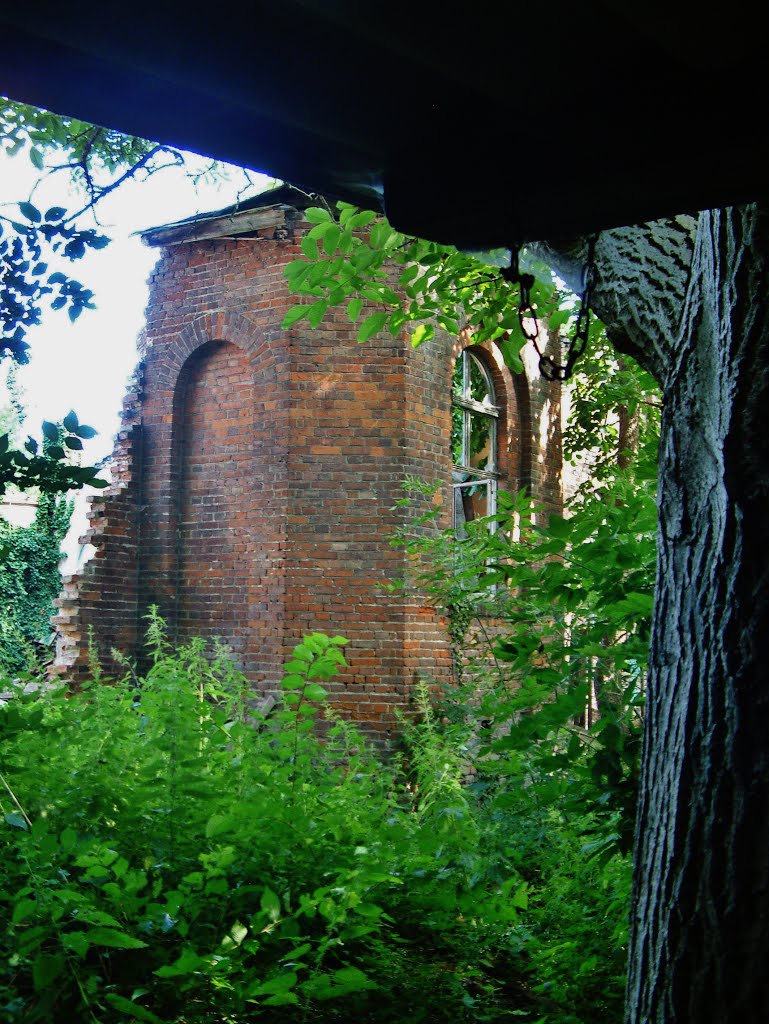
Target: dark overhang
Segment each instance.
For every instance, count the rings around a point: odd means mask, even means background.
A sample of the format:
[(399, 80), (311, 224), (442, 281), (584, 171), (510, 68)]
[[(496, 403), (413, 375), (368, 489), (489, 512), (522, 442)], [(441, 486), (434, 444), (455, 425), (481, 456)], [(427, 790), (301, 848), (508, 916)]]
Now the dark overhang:
[(369, 206), (382, 206), (398, 228), (471, 247), (569, 235), (691, 210), (766, 197), (767, 135), (755, 112), (766, 92), (761, 27), (724, 10), (686, 3), (632, 5), (620, 0), (578, 4), (552, 0), (548, 4), (482, 2), (452, 6), (436, 0), (388, 0), (387, 4), (348, 0), (276, 0), (271, 4), (183, 6), (163, 0), (149, 5), (83, 0), (78, 5), (8, 4), (0, 16), (3, 44), (0, 90), (13, 98), (260, 170), (308, 189)]

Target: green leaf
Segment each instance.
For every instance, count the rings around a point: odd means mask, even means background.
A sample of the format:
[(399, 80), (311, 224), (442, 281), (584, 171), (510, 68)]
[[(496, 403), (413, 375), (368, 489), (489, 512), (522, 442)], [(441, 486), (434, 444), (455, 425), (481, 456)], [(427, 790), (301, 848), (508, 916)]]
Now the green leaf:
[(333, 976), (335, 981), (347, 985), (352, 983), (356, 984), (367, 983), (368, 979), (364, 972), (357, 968), (348, 966), (339, 969), (335, 971)]
[(39, 905), (36, 901), (28, 899), (23, 899), (14, 906), (11, 920), (14, 925), (19, 924), (36, 913)]
[(113, 1008), (138, 1021), (146, 1022), (146, 1024), (166, 1024), (163, 1020), (155, 1014), (141, 1005), (118, 994), (113, 992), (109, 992), (104, 995), (105, 1001), (110, 1004)]
[(323, 687), (316, 683), (309, 683), (303, 694), (307, 700), (314, 701), (323, 701), (328, 695), (328, 691)]
[(275, 892), (267, 886), (263, 890), (261, 900), (261, 911), (265, 914), (273, 921), (277, 921), (281, 914), (281, 906), (279, 898)]
[(363, 343), (367, 341), (374, 335), (383, 329), (387, 322), (388, 316), (388, 312), (377, 312), (368, 316), (363, 322), (357, 333), (357, 339), (358, 343)]
[(567, 520), (560, 516), (552, 514), (548, 522), (547, 531), (554, 537), (561, 539), (565, 539), (570, 535), (572, 528), (569, 520)]
[(23, 816), (16, 812), (7, 812), (4, 816), (6, 823), (12, 826), (23, 830), (28, 831), (28, 825)]
[(430, 340), (434, 335), (434, 326), (431, 324), (423, 324), (418, 325), (412, 335), (411, 340), (411, 344), (413, 348), (417, 348), (424, 342)]
[(309, 268), (306, 260), (299, 259), (295, 259), (285, 266), (284, 273), (292, 288), (296, 279), (307, 274)]
[(548, 325), (551, 330), (556, 331), (574, 315), (574, 311), (571, 309), (556, 309), (548, 318)]
[(309, 207), (304, 211), (304, 215), (307, 221), (311, 223), (318, 224), (327, 223), (332, 221), (331, 214), (325, 208), (317, 207)]
[(77, 432), (77, 429), (79, 425), (78, 418), (73, 409), (63, 418), (63, 425), (66, 430), (73, 433)]
[(104, 926), (120, 928), (120, 924), (112, 915), (100, 910), (86, 908), (81, 910), (78, 915), (78, 920), (83, 923), (100, 926)]
[(335, 971), (333, 975), (334, 987), (336, 990), (333, 994), (339, 996), (355, 992), (375, 989), (380, 987), (362, 971), (355, 967), (344, 967)]
[(281, 329), (286, 330), (301, 319), (306, 316), (309, 307), (306, 305), (299, 305), (291, 308), (286, 314), (281, 325)]
[(176, 961), (172, 964), (158, 968), (153, 973), (157, 976), (162, 978), (175, 977), (193, 973), (200, 970), (207, 963), (191, 949), (186, 949)]
[(113, 928), (97, 927), (86, 932), (86, 937), (91, 945), (96, 945), (122, 949), (135, 949), (146, 948), (147, 943), (123, 932)]
[(28, 220), (35, 223), (42, 221), (42, 216), (39, 210), (34, 205), (29, 202), (19, 202), (18, 205), (21, 214)]
[(49, 421), (43, 421), (42, 428), (42, 432), (47, 441), (57, 442), (59, 437), (59, 431), (60, 429), (58, 425)]
[(331, 223), (325, 232), (323, 238), (323, 248), (328, 256), (332, 256), (336, 250), (337, 244), (339, 240), (341, 232), (338, 225)]
[(43, 170), (44, 164), (44, 160), (42, 154), (38, 149), (34, 147), (30, 149), (29, 154), (30, 161), (36, 169)]
[(34, 988), (36, 992), (43, 992), (64, 970), (66, 963), (65, 957), (60, 954), (52, 954), (38, 953), (33, 963), (32, 971)]
[(299, 999), (295, 993), (289, 992), (284, 992), (270, 996), (263, 1001), (265, 1005), (282, 1005), (299, 1004)]
[(46, 926), (38, 925), (24, 929), (17, 933), (16, 942), (17, 951), (23, 955), (30, 954), (44, 944), (50, 937), (50, 924)]
[(373, 211), (362, 211), (350, 217), (345, 226), (352, 230), (357, 230), (366, 226), (376, 219), (380, 215)]
[(83, 446), (82, 442), (79, 438), (75, 437), (66, 437), (64, 440), (64, 445), (71, 450), (82, 450)]
[[(290, 674), (283, 677), (281, 681), (281, 688), (288, 690), (297, 690), (303, 688), (305, 684), (305, 680), (303, 677), (296, 674)], [(306, 667), (302, 666), (302, 670)]]
[(62, 944), (65, 948), (75, 952), (78, 956), (83, 957), (87, 954), (90, 944), (84, 932), (80, 931), (65, 933), (62, 937)]
[(521, 373), (523, 370), (523, 364), (520, 357), (521, 345), (519, 340), (514, 340), (510, 338), (498, 338), (496, 344), (501, 352), (506, 366), (515, 373)]
[(524, 882), (516, 891), (512, 898), (512, 904), (517, 908), (527, 910), (529, 905), (528, 888), (528, 883)]
[(316, 239), (306, 236), (302, 239), (301, 248), (306, 258), (314, 262), (318, 259), (318, 248)]
[(347, 309), (348, 317), (351, 322), (355, 322), (360, 315), (365, 301), (361, 298), (354, 298), (349, 301)]
[(292, 660), (285, 663), (283, 667), (287, 674), (294, 673), (303, 673), (307, 667), (307, 662), (302, 660)]
[(307, 232), (306, 237), (317, 240), (322, 239), (327, 229), (328, 225), (324, 223), (325, 224), (317, 224)]
[(321, 300), (307, 307), (306, 314), (307, 319), (313, 329), (317, 328), (322, 321), (328, 307), (328, 302), (325, 300)]
[(372, 228), (370, 234), (370, 244), (373, 249), (385, 249), (391, 247), (395, 242), (398, 236), (387, 221), (380, 219)]
[[(269, 979), (250, 991), (249, 996), (268, 995), (274, 997), (287, 996), (297, 983), (298, 977), (295, 972), (287, 972), (275, 978)], [(296, 996), (292, 994), (292, 998), (286, 1000), (273, 998), (264, 1001), (269, 1005), (281, 1005), (287, 1003), (294, 1003), (298, 1001)]]
[(207, 838), (212, 838), (235, 830), (238, 826), (238, 820), (235, 816), (228, 814), (214, 814), (209, 819), (206, 825), (205, 833)]

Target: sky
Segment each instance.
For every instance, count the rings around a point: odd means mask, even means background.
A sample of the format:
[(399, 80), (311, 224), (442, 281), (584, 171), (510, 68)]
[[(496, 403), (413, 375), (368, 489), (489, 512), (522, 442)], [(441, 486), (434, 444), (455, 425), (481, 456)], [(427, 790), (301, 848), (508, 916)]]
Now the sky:
[[(98, 436), (85, 444), (84, 461), (95, 462), (111, 452), (127, 380), (137, 362), (136, 341), (142, 326), (147, 298), (147, 278), (160, 253), (145, 246), (135, 232), (234, 203), (244, 185), (244, 177), (233, 167), (228, 181), (196, 187), (184, 172), (173, 168), (141, 182), (129, 181), (109, 195), (98, 208), (99, 230), (114, 239), (105, 249), (88, 251), (81, 261), (66, 264), (66, 271), (95, 293), (96, 310), (85, 310), (73, 325), (64, 311), (43, 310), (42, 325), (29, 330), (30, 362), (16, 373), (28, 412), (23, 431), (39, 436), (42, 419), (58, 421), (74, 408), (81, 422), (97, 428)], [(0, 152), (0, 212), (18, 218), (14, 203), (27, 199), (40, 176), (24, 151), (11, 159)], [(55, 204), (77, 209), (75, 196), (63, 173), (39, 185), (32, 201), (43, 210)], [(252, 173), (258, 191), (271, 185), (273, 179)], [(0, 376), (0, 404), (5, 404), (4, 372)]]

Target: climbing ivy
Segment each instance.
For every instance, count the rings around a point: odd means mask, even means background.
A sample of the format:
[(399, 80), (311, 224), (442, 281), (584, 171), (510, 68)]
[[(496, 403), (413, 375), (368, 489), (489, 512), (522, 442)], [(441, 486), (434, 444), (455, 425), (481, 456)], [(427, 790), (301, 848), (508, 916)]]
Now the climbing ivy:
[(39, 661), (50, 641), (51, 633), (50, 618), (54, 610), (52, 602), (61, 589), (60, 548), (71, 518), (73, 502), (61, 496), (44, 494), (40, 497), (33, 524), (27, 527), (19, 527), (0, 521), (0, 553), (3, 557), (3, 570), (0, 576), (0, 662), (6, 671), (16, 673)]

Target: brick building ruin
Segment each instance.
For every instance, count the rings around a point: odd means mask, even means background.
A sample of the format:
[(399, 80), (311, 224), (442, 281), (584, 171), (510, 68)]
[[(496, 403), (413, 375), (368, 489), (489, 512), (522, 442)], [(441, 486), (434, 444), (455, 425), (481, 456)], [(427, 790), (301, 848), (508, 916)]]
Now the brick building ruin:
[[(462, 342), (443, 334), (414, 350), (405, 335), (394, 339), (386, 331), (360, 346), (344, 309), (330, 313), (315, 331), (304, 320), (284, 332), (280, 323), (297, 300), (285, 286), (284, 265), (299, 256), (307, 197), (286, 186), (239, 207), (145, 232), (145, 242), (163, 249), (153, 273), (136, 378), (124, 402), (123, 424), (115, 442), (112, 485), (92, 500), (87, 540), (96, 552), (80, 573), (67, 578), (58, 605), (59, 671), (74, 679), (87, 675), (89, 632), (108, 671), (112, 648), (140, 660), (146, 609), (157, 604), (175, 642), (199, 636), (223, 640), (258, 693), (276, 688), (289, 650), (308, 631), (340, 632), (351, 639), (345, 653), (350, 666), (330, 688), (339, 710), (385, 740), (418, 675), (447, 680), (452, 665), (445, 625), (422, 601), (392, 598), (380, 585), (404, 575), (406, 554), (388, 540), (411, 513), (397, 506), (404, 478), (413, 476), (442, 487), (444, 517), (483, 514), (496, 485), (514, 492), (524, 487), (549, 508), (561, 507), (560, 387), (540, 379), (533, 359), (524, 373), (512, 377), (492, 345), (463, 356)], [(484, 452), (462, 456), (462, 438), (485, 436)], [(452, 379), (454, 384), (454, 441), (452, 454)]]

